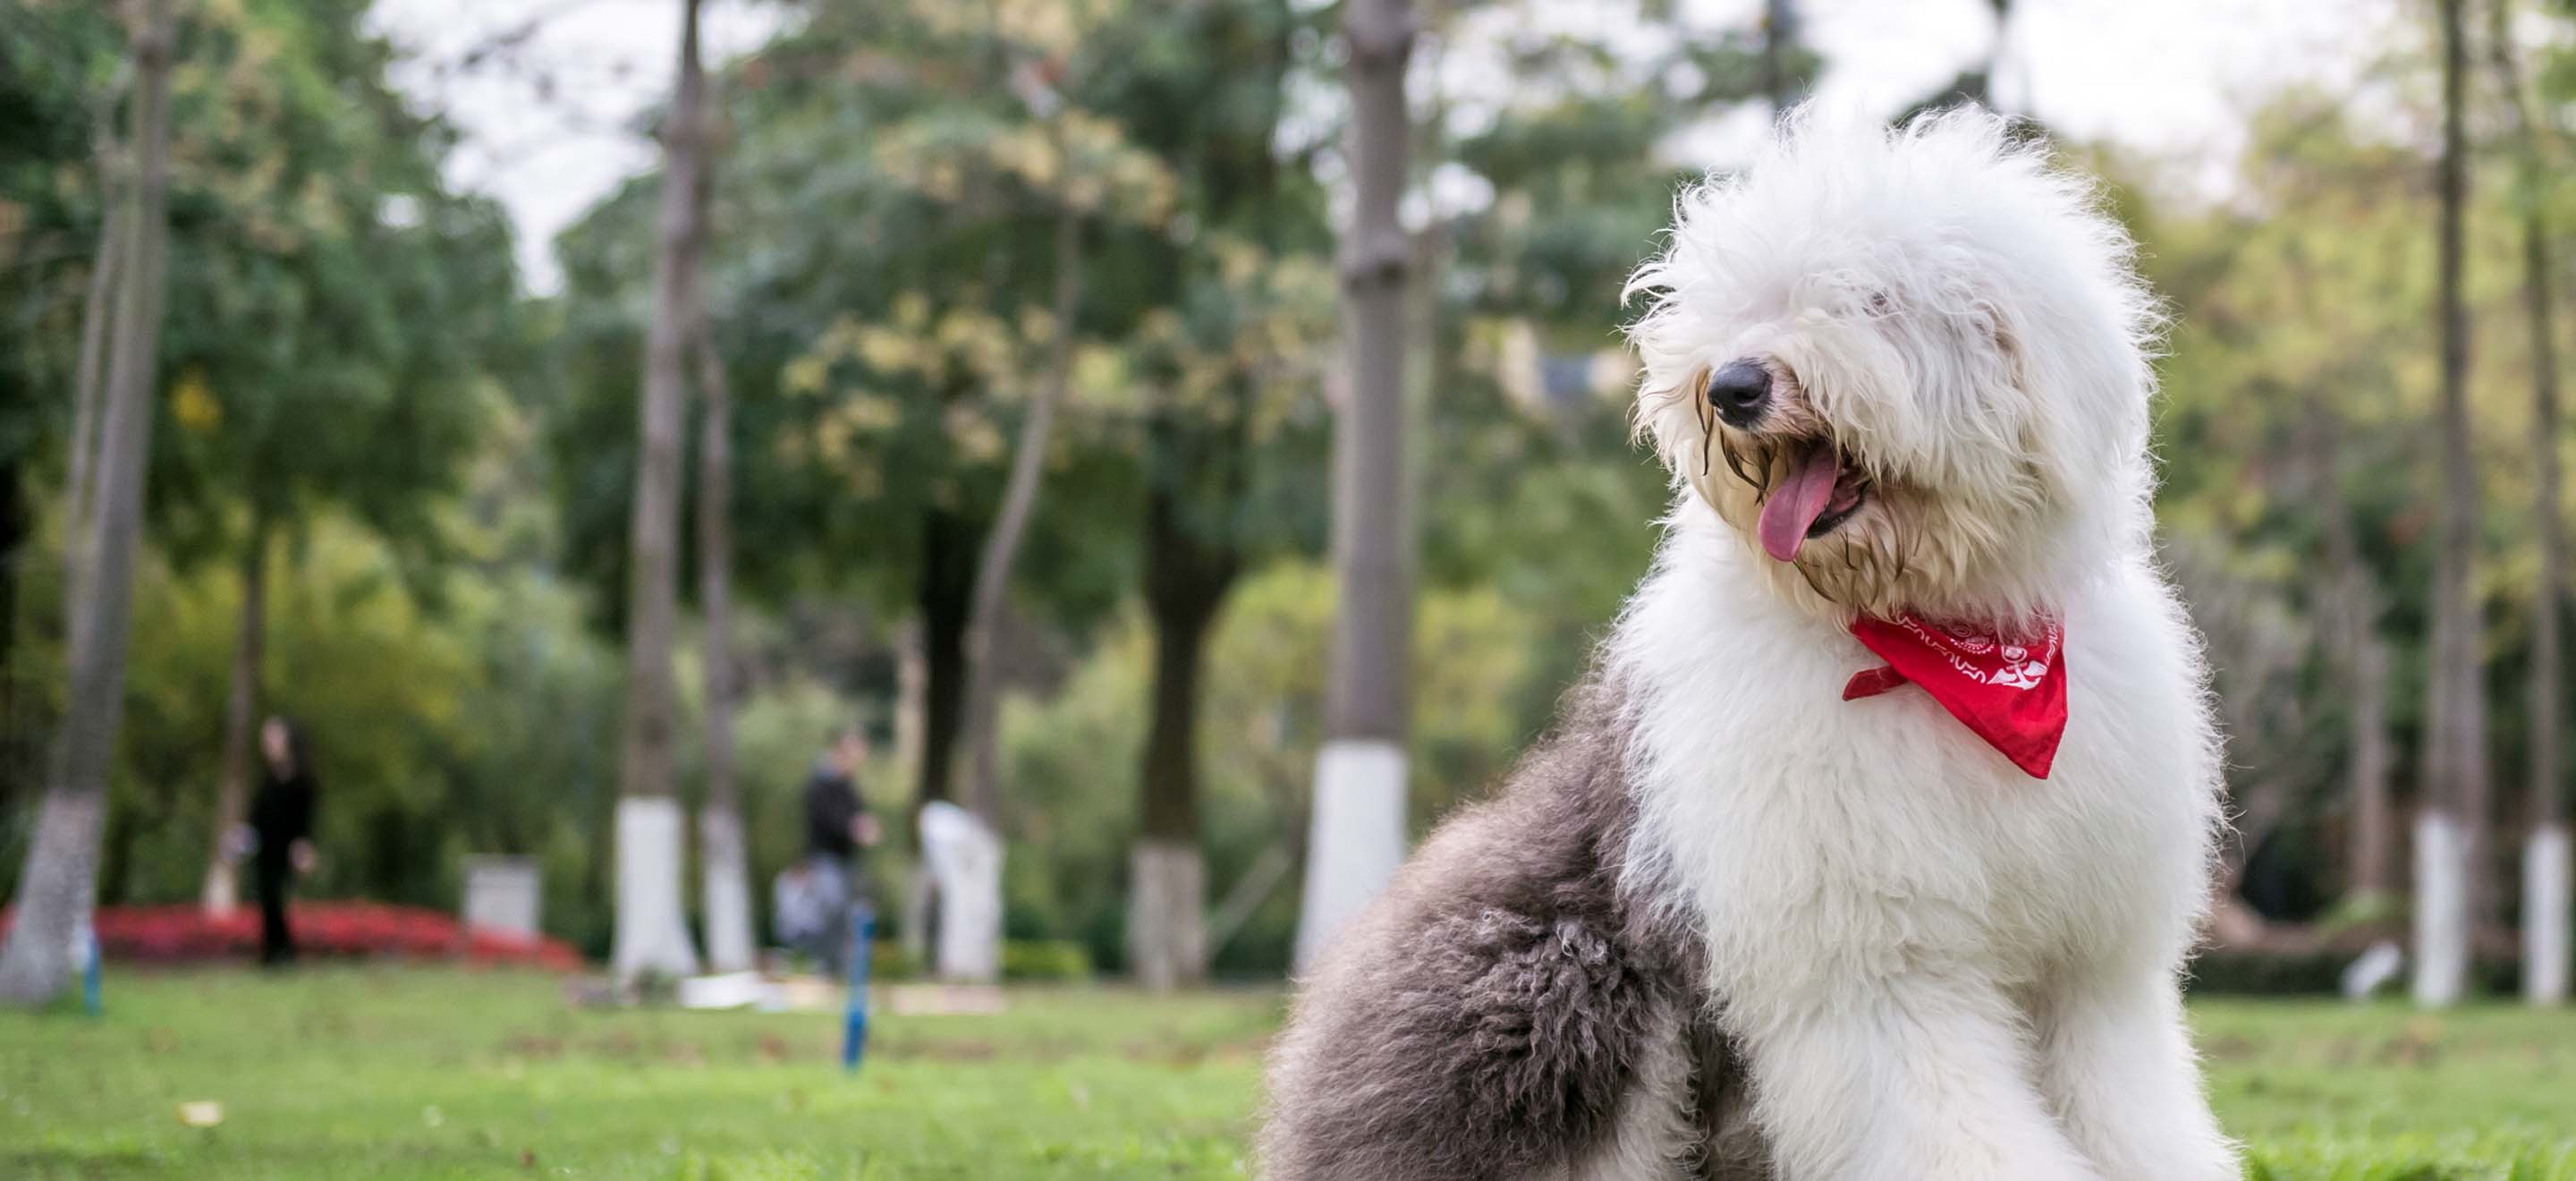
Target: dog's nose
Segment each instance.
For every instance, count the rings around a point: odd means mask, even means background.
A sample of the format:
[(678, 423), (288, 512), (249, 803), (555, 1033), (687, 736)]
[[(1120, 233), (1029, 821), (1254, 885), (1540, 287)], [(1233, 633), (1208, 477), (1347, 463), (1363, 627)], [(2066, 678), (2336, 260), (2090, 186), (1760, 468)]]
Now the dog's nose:
[(1744, 429), (1760, 418), (1769, 401), (1771, 378), (1765, 366), (1750, 360), (1737, 360), (1721, 368), (1709, 378), (1706, 395), (1719, 417), (1732, 426)]

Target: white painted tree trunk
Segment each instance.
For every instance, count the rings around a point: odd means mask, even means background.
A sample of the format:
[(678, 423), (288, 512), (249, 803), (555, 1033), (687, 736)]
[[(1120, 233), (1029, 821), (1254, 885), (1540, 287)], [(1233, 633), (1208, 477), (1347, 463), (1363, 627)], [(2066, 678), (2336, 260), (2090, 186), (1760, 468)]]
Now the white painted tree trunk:
[(2571, 855), (2569, 830), (2564, 824), (2552, 823), (2535, 829), (2527, 839), (2524, 860), (2523, 944), (2527, 961), (2524, 968), (2525, 998), (2535, 1005), (2563, 1005), (2569, 996), (2571, 921)]
[(1204, 906), (1205, 871), (1200, 849), (1185, 842), (1140, 840), (1131, 852), (1131, 876), (1126, 940), (1130, 973), (1147, 989), (1165, 991), (1204, 980), (1208, 955)]
[(923, 805), (919, 823), (922, 852), (937, 894), (936, 969), (942, 979), (972, 982), (992, 982), (1000, 976), (1003, 846), (988, 826), (967, 810), (944, 800)]
[(2564, 659), (2560, 634), (2567, 561), (2562, 513), (2561, 433), (2552, 277), (2555, 270), (2547, 205), (2537, 195), (2547, 191), (2550, 175), (2515, 51), (2512, 4), (2499, 0), (2489, 6), (2490, 34), (2487, 40), (2514, 139), (2524, 267), (2523, 287), (2534, 397), (2530, 436), (2533, 442), (2536, 494), (2531, 530), (2539, 540), (2540, 568), (2533, 601), (2528, 706), (2530, 712), (2528, 766), (2532, 828), (2525, 841), (2523, 939), (2525, 996), (2536, 1005), (2563, 1003), (2568, 986), (2569, 900), (2568, 836), (2563, 819), (2564, 766), (2561, 693)]
[(1395, 743), (1377, 740), (1335, 740), (1324, 745), (1317, 763), (1308, 847), (1311, 851), (1303, 889), (1295, 962), (1300, 970), (1311, 964), (1342, 926), (1385, 888), (1404, 858), (1406, 752)]
[(2445, 1007), (2459, 1002), (2465, 994), (2470, 963), (2469, 895), (2461, 827), (2455, 818), (2436, 808), (2420, 812), (2415, 823), (2415, 907), (2414, 914), (2415, 972), (2412, 992), (2417, 1004), (2427, 1007)]
[(757, 949), (751, 919), (752, 907), (745, 843), (738, 814), (730, 807), (702, 807), (699, 818), (703, 904), (708, 963), (713, 972), (733, 972), (753, 968)]
[(621, 979), (643, 972), (694, 973), (698, 962), (682, 913), (685, 822), (674, 785), (675, 686), (672, 662), (677, 610), (678, 536), (687, 335), (698, 320), (700, 107), (703, 82), (699, 53), (699, 0), (684, 0), (675, 93), (663, 133), (664, 173), (655, 257), (654, 302), (644, 356), (631, 524), (625, 701), (621, 722), (617, 865), (618, 895), (612, 963)]
[(2473, 933), (2491, 913), (2492, 885), (2486, 873), (2490, 818), (2481, 622), (2473, 569), (2478, 552), (2479, 484), (2471, 443), (2471, 408), (2467, 398), (2471, 343), (2464, 294), (2464, 214), (2469, 182), (2469, 149), (2464, 126), (2466, 37), (2462, 26), (2463, 0), (2443, 0), (2437, 5), (2443, 45), (2443, 147), (2439, 172), (2438, 297), (2441, 350), (2441, 408), (2437, 423), (2443, 481), (2442, 508), (2435, 537), (2431, 668), (2428, 673), (2426, 738), (2416, 860), (2418, 967), (2415, 998), (2427, 1007), (2453, 1004), (2465, 994)]
[(167, 111), (172, 42), (170, 0), (151, 0), (132, 44), (140, 84), (134, 110), (138, 159), (137, 178), (120, 205), (131, 254), (120, 278), (97, 461), (94, 516), (81, 522), (80, 559), (72, 573), (83, 579), (68, 611), (67, 696), (53, 743), (45, 790), (14, 897), (15, 919), (0, 949), (0, 1002), (35, 1005), (54, 996), (75, 969), (73, 947), (88, 930), (95, 900), (107, 785), (122, 717), (135, 557), (141, 532), (165, 284)]
[(1353, 184), (1353, 213), (1338, 257), (1349, 391), (1334, 424), (1333, 558), (1339, 584), (1326, 706), (1326, 742), (1318, 755), (1295, 965), (1300, 971), (1391, 877), (1404, 855), (1406, 741), (1409, 731), (1412, 578), (1415, 550), (1405, 469), (1406, 295), (1415, 245), (1397, 210), (1407, 180), (1410, 127), (1405, 82), (1416, 30), (1408, 0), (1352, 0), (1341, 7), (1352, 115), (1346, 153)]
[(738, 972), (753, 968), (756, 954), (746, 853), (739, 807), (734, 732), (736, 689), (732, 657), (730, 595), (730, 397), (723, 366), (716, 352), (710, 326), (702, 312), (695, 331), (702, 408), (698, 520), (704, 689), (706, 792), (700, 808), (703, 908), (709, 962), (716, 972)]
[(683, 815), (677, 800), (667, 796), (629, 797), (619, 800), (616, 818), (616, 902), (612, 969), (621, 980), (648, 973), (674, 977), (697, 974), (699, 963), (686, 923), (682, 900)]

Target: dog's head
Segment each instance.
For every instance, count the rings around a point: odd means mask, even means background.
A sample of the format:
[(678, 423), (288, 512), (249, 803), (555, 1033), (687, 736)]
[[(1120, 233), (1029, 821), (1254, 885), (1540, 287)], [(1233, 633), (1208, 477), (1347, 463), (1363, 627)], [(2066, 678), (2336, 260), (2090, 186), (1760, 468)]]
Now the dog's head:
[(1920, 119), (1900, 131), (1791, 119), (1745, 171), (1697, 186), (1682, 196), (1666, 250), (1638, 270), (1629, 287), (1650, 304), (1629, 331), (1645, 366), (1638, 421), (1676, 477), (1757, 550), (1782, 592), (1848, 612), (2026, 620), (2108, 555), (2143, 542), (2151, 478), (2145, 455), (2156, 307), (2131, 268), (2132, 242), (2097, 206), (2092, 184), (2049, 163), (2044, 146), (2014, 142), (2003, 119), (1970, 108)]

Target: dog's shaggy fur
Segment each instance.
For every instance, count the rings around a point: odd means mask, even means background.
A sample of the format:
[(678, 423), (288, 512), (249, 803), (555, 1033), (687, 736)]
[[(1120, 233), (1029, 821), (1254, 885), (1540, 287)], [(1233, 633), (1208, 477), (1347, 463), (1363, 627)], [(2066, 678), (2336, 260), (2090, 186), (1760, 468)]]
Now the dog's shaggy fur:
[[(2176, 978), (2207, 894), (2219, 760), (2196, 640), (2151, 559), (2146, 445), (2155, 306), (2130, 269), (2131, 244), (2080, 181), (1981, 112), (1962, 110), (1893, 131), (1793, 122), (1747, 171), (1687, 193), (1666, 251), (1635, 276), (1651, 305), (1631, 331), (1646, 368), (1638, 414), (1678, 492), (1658, 561), (1550, 737), (1492, 800), (1449, 819), (1311, 972), (1272, 1062), (1261, 1162), (1272, 1181), (1679, 1177), (2211, 1181), (2238, 1175), (2233, 1150), (2208, 1111), (2182, 1021)], [(2049, 780), (2030, 780), (1915, 688), (1845, 703), (1845, 680), (1877, 662), (1845, 629), (1863, 611), (2018, 627), (2062, 621), (2071, 716)], [(1839, 448), (1838, 504), (1859, 505), (1780, 562), (1753, 539), (1764, 496), (1814, 447)], [(1711, 417), (1709, 375), (1741, 359), (1768, 372), (1772, 404), (1740, 428)]]

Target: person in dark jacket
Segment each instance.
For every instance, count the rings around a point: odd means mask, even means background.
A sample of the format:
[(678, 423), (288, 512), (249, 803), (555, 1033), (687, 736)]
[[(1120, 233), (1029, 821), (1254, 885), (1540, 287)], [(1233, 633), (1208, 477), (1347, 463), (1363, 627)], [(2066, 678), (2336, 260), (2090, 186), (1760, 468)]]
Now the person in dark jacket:
[(254, 882), (262, 915), (261, 961), (267, 965), (282, 965), (294, 960), (295, 948), (286, 913), (287, 896), (293, 876), (310, 872), (318, 860), (311, 840), (318, 787), (302, 732), (283, 717), (269, 717), (261, 729), (262, 779), (249, 811), (248, 825), (253, 835)]
[(863, 849), (876, 843), (880, 834), (876, 819), (867, 812), (853, 781), (857, 770), (867, 759), (867, 745), (863, 734), (855, 728), (836, 733), (829, 748), (817, 760), (805, 786), (804, 801), (808, 871), (823, 920), (814, 934), (814, 952), (825, 970), (837, 974), (846, 964), (849, 908), (860, 899), (864, 889), (861, 873)]

